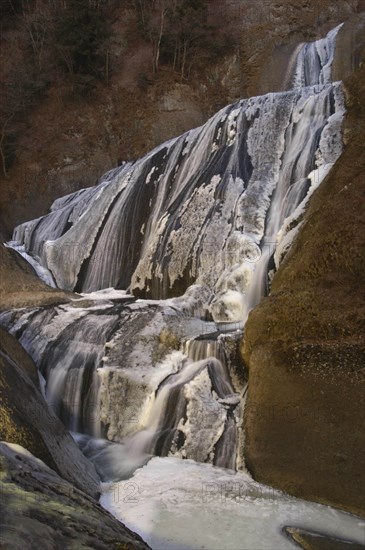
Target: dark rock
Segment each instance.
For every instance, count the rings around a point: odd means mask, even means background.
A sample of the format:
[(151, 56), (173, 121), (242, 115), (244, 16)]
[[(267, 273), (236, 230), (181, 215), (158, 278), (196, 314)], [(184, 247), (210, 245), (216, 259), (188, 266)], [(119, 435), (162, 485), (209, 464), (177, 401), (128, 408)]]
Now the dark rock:
[(243, 452), (248, 467), (256, 480), (279, 488), (296, 496), (342, 508), (358, 515), (365, 515), (365, 434), (363, 428), (365, 420), (365, 397), (364, 293), (365, 238), (363, 223), (365, 214), (363, 205), (365, 153), (363, 145), (365, 138), (364, 112), (365, 64), (345, 83), (348, 111), (345, 128), (346, 146), (344, 152), (326, 179), (312, 197), (300, 232), (274, 278), (270, 294), (250, 315), (246, 325), (242, 353), (249, 370), (249, 385), (245, 416), (246, 443)]
[(92, 464), (86, 459), (60, 421), (48, 406), (44, 399), (36, 381), (38, 377), (36, 367), (32, 361), (14, 338), (0, 329), (0, 393), (1, 399), (0, 410), (2, 419), (0, 427), (0, 439), (25, 447), (44, 462), (77, 487), (92, 496), (97, 496), (99, 492), (99, 479)]
[(327, 535), (311, 532), (293, 527), (286, 527), (282, 530), (289, 536), (289, 538), (295, 542), (305, 550), (363, 550), (364, 546), (355, 542), (346, 540), (338, 539)]
[(365, 13), (363, 12), (353, 16), (343, 25), (338, 34), (336, 41), (336, 48), (332, 71), (333, 71), (333, 81), (344, 80), (349, 77), (358, 68), (361, 63), (362, 57), (362, 51), (364, 47), (365, 38)]
[(22, 447), (0, 442), (1, 496), (1, 528), (0, 543), (3, 550), (32, 550), (37, 547), (46, 550), (64, 550), (80, 548), (102, 550), (140, 550), (149, 548), (143, 541), (107, 512), (94, 500), (57, 475), (54, 471)]
[(57, 304), (69, 301), (67, 293), (50, 287), (45, 284), (39, 279), (31, 266), (18, 253), (11, 249), (7, 248), (0, 241), (0, 311), (15, 308)]

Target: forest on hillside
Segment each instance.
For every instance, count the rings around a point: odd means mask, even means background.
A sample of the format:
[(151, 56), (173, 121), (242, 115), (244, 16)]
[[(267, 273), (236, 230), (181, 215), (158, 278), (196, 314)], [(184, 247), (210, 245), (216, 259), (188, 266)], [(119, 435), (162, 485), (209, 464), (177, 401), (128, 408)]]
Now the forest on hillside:
[(0, 151), (3, 176), (7, 177), (8, 171), (16, 157), (17, 140), (26, 122), (27, 113), (41, 100), (51, 83), (62, 80), (68, 84), (67, 93), (87, 100), (97, 85), (107, 86), (116, 68), (116, 57), (120, 56), (116, 42), (114, 23), (122, 14), (125, 24), (122, 57), (132, 50), (135, 44), (144, 42), (150, 46), (151, 54), (150, 70), (138, 74), (138, 84), (141, 89), (148, 87), (162, 67), (170, 67), (177, 73), (182, 81), (187, 81), (206, 63), (210, 63), (235, 47), (234, 33), (228, 33), (210, 17), (209, 2), (200, 0), (1, 0), (0, 7), (2, 13), (1, 38), (3, 46), (12, 46), (12, 42), (16, 40), (16, 46), (11, 52), (11, 59), (2, 63), (0, 125)]

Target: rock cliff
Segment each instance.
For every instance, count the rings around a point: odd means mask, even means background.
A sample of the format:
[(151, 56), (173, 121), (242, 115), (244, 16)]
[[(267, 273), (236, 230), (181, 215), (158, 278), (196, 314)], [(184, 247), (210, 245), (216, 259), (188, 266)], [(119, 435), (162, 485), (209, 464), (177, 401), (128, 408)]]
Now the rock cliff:
[(83, 548), (93, 550), (141, 550), (149, 548), (140, 538), (125, 527), (107, 512), (94, 500), (59, 476), (43, 462), (19, 445), (0, 442), (1, 502), (2, 511), (1, 546), (4, 550), (31, 550), (35, 548), (70, 549)]
[(346, 149), (334, 168), (311, 200), (300, 234), (274, 277), (270, 294), (249, 316), (241, 351), (249, 370), (249, 391), (245, 418), (246, 444), (244, 452), (247, 464), (255, 479), (280, 488), (295, 495), (333, 505), (361, 515), (365, 514), (364, 491), (364, 452), (365, 438), (362, 429), (365, 420), (364, 383), (365, 346), (363, 332), (365, 316), (363, 298), (365, 288), (363, 275), (365, 242), (363, 229), (364, 211), (363, 204), (365, 159), (363, 145), (365, 137), (363, 96), (365, 88), (365, 68), (364, 64), (346, 82), (348, 115), (345, 130)]

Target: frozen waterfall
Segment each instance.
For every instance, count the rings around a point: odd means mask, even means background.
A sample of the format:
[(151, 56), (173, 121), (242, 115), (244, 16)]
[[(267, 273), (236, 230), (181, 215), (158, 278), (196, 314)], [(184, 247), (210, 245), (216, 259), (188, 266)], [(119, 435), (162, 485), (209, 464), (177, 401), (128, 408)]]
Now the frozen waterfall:
[[(94, 461), (103, 479), (125, 479), (154, 455), (188, 459), (233, 469), (242, 467), (243, 461), (235, 452), (242, 447), (242, 420), (245, 382), (239, 374), (243, 369), (234, 351), (247, 315), (268, 290), (268, 272), (282, 261), (300, 227), (302, 214), (308, 199), (342, 153), (343, 84), (331, 82), (331, 68), (338, 26), (322, 40), (299, 47), (292, 90), (242, 100), (221, 110), (203, 126), (160, 145), (143, 158), (110, 171), (99, 184), (56, 200), (47, 215), (16, 227), (11, 245), (32, 261), (38, 272), (61, 288), (83, 293), (83, 298), (62, 306), (1, 314), (0, 322), (14, 334), (34, 359), (46, 381), (46, 395), (53, 408), (76, 437), (85, 453)], [(223, 340), (220, 333), (225, 327), (228, 334)]]
[[(240, 398), (232, 383), (228, 359), (222, 342), (216, 332), (201, 339), (200, 333), (208, 324), (186, 315), (182, 306), (180, 312), (176, 305), (172, 308), (163, 302), (135, 302), (131, 296), (110, 291), (90, 300), (86, 299), (48, 309), (20, 310), (0, 315), (1, 322), (16, 336), (38, 365), (40, 372), (46, 381), (46, 398), (58, 415), (72, 432), (88, 434), (94, 439), (76, 436), (85, 449), (95, 461), (102, 476), (112, 475), (118, 479), (128, 477), (152, 455), (186, 458), (236, 469), (237, 425), (241, 413)], [(175, 351), (171, 351), (169, 339), (177, 342)], [(180, 333), (184, 322), (186, 333)]]
[(214, 295), (210, 308), (214, 321), (235, 322), (243, 320), (265, 292), (268, 261), (275, 251), (279, 231), (308, 196), (308, 191), (315, 186), (336, 160), (342, 151), (341, 123), (344, 112), (342, 84), (329, 82), (338, 26), (323, 39), (303, 46), (298, 53), (294, 90), (242, 100), (221, 110), (203, 126), (163, 144), (141, 159), (110, 171), (99, 185), (56, 200), (48, 215), (15, 228), (13, 239), (19, 243), (49, 271), (60, 288), (85, 292), (111, 287), (126, 288), (143, 297), (166, 298), (183, 294), (193, 283), (208, 286)]
[(325, 38), (316, 41), (303, 44), (303, 45), (298, 55), (296, 69), (293, 83), (294, 87), (299, 87), (310, 86), (318, 84), (328, 84), (332, 82), (331, 70), (335, 52), (336, 37), (343, 24), (341, 24), (329, 32)]

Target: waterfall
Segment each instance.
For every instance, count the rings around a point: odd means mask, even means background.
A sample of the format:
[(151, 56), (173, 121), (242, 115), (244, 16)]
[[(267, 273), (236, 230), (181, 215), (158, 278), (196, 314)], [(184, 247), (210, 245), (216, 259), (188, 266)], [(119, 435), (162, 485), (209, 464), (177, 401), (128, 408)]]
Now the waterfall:
[(343, 24), (341, 24), (331, 30), (325, 38), (304, 44), (299, 53), (297, 60), (297, 64), (293, 83), (294, 87), (312, 86), (318, 84), (328, 84), (332, 82), (331, 74), (331, 70), (334, 57), (336, 41), (336, 37)]
[[(235, 323), (244, 321), (250, 309), (256, 305), (265, 291), (268, 262), (276, 248), (279, 232), (336, 161), (342, 150), (341, 124), (344, 111), (342, 84), (330, 82), (330, 72), (338, 27), (321, 40), (304, 45), (298, 53), (293, 90), (242, 100), (221, 110), (203, 126), (165, 143), (134, 163), (128, 163), (108, 173), (98, 185), (57, 200), (48, 215), (15, 228), (13, 237), (50, 272), (59, 287), (80, 292), (88, 292), (108, 287), (125, 288), (142, 297), (164, 299), (181, 295), (194, 284), (207, 286), (215, 297), (210, 303), (211, 315), (216, 322)], [(284, 230), (279, 239), (287, 238)]]
[[(275, 230), (265, 237), (265, 229), (270, 211), (281, 209), (275, 228), (280, 227), (285, 218), (291, 215), (308, 191), (311, 175), (333, 164), (341, 151), (340, 123), (343, 112), (343, 96), (341, 84), (335, 83), (243, 100), (221, 111), (204, 126), (163, 145), (133, 165), (124, 165), (111, 179), (93, 188), (56, 202), (49, 214), (38, 220), (26, 223), (15, 229), (14, 240), (23, 244), (28, 254), (35, 254), (52, 274), (58, 286), (66, 289), (87, 292), (107, 287), (130, 288), (133, 293), (156, 298), (165, 298), (183, 294), (191, 284), (206, 284), (216, 296), (211, 312), (215, 321), (232, 322), (242, 321), (245, 316), (245, 305), (242, 298), (252, 283), (255, 269), (263, 249), (275, 246)], [(272, 204), (272, 197), (277, 197), (275, 210)], [(279, 202), (287, 193), (285, 205)]]
[[(181, 350), (168, 355), (160, 361), (153, 361), (148, 370), (142, 369), (141, 360), (142, 355), (155, 356), (160, 344), (156, 336), (156, 320), (163, 331), (166, 322), (180, 323), (187, 318), (183, 312), (179, 315), (165, 305), (143, 304), (141, 313), (139, 303), (129, 303), (130, 297), (119, 298), (116, 302), (110, 301), (111, 290), (107, 297), (91, 303), (63, 305), (43, 310), (38, 308), (29, 312), (19, 310), (1, 316), (1, 320), (19, 340), (36, 362), (46, 381), (46, 398), (54, 410), (72, 432), (87, 434), (97, 440), (76, 436), (97, 463), (102, 476), (109, 475), (128, 477), (152, 455), (180, 457), (235, 468), (237, 419), (240, 399), (232, 384), (222, 342), (210, 339), (189, 339), (182, 341)], [(136, 344), (128, 356), (135, 356), (135, 364), (125, 365), (119, 350), (126, 347), (123, 339), (118, 340), (123, 330), (136, 333)], [(109, 401), (116, 392), (123, 416), (124, 432), (119, 431), (118, 409), (114, 400), (109, 410)], [(140, 349), (140, 341), (149, 333), (153, 348)], [(128, 398), (120, 392), (121, 385), (127, 388)], [(108, 436), (116, 442), (111, 444), (104, 439)], [(113, 367), (114, 355), (119, 364)], [(137, 314), (131, 314), (135, 305)]]
[[(167, 142), (134, 163), (126, 163), (106, 174), (97, 185), (56, 200), (47, 215), (16, 227), (11, 246), (22, 253), (49, 282), (55, 282), (58, 287), (83, 293), (83, 301), (46, 309), (2, 313), (0, 322), (16, 335), (37, 364), (46, 381), (46, 397), (78, 441), (85, 453), (94, 461), (104, 479), (125, 479), (153, 455), (187, 458), (235, 469), (237, 464), (244, 385), (235, 374), (242, 367), (227, 360), (227, 340), (218, 336), (224, 329), (235, 346), (242, 335), (241, 329), (250, 311), (268, 291), (268, 271), (278, 267), (300, 227), (302, 214), (309, 198), (342, 153), (341, 125), (345, 110), (342, 83), (331, 83), (331, 70), (338, 27), (321, 40), (303, 45), (298, 51), (292, 90), (243, 100), (221, 110), (204, 125)], [(131, 295), (113, 289), (127, 289)]]
[(118, 324), (118, 317), (114, 315), (109, 315), (102, 311), (78, 309), (73, 311), (69, 308), (61, 307), (43, 311), (34, 310), (30, 316), (26, 315), (26, 322), (21, 321), (13, 326), (12, 332), (17, 335), (21, 343), (34, 359), (46, 381), (46, 397), (48, 402), (64, 423), (70, 430), (80, 432), (85, 431), (97, 435), (100, 431), (95, 420), (95, 410), (97, 406), (98, 385), (99, 385), (96, 369), (101, 362), (104, 351), (104, 346), (108, 338), (114, 331)]
[[(239, 401), (230, 383), (229, 378), (220, 361), (212, 357), (193, 362), (187, 361), (178, 373), (169, 375), (157, 389), (154, 403), (151, 409), (146, 428), (126, 439), (126, 443), (132, 454), (143, 453), (162, 456), (174, 455), (184, 458), (192, 458), (200, 462), (211, 462), (216, 465), (215, 447), (225, 432), (225, 424), (227, 420), (227, 408), (231, 409), (238, 405)], [(235, 458), (235, 439), (234, 434), (230, 439), (230, 459)], [(217, 399), (212, 399), (212, 391), (216, 391)]]

